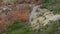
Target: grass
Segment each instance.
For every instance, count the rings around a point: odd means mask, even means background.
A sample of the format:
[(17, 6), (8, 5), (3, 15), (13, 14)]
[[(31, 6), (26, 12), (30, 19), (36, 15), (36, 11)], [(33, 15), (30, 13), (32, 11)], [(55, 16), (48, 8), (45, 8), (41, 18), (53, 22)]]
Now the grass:
[(11, 25), (6, 28), (5, 29), (4, 33), (9, 34), (31, 34), (32, 32), (32, 30), (28, 23), (19, 21), (15, 21), (14, 24)]

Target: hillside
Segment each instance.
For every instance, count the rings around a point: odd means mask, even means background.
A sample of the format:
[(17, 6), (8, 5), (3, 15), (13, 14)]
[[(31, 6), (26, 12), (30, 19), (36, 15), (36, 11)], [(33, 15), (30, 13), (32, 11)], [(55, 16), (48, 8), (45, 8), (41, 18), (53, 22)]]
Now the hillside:
[(60, 0), (0, 0), (0, 34), (60, 34)]

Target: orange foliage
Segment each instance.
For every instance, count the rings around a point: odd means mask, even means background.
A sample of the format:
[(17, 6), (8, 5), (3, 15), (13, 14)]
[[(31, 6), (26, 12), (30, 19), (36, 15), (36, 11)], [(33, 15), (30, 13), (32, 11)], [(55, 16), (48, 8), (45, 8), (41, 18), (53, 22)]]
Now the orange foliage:
[(24, 20), (28, 20), (29, 16), (29, 14), (27, 13), (25, 13), (21, 15), (21, 19)]
[(20, 10), (12, 11), (11, 14), (14, 18), (18, 19), (23, 20), (23, 21), (28, 20), (29, 16), (29, 12), (28, 14), (27, 10), (22, 10), (24, 9)]
[[(27, 21), (29, 18), (29, 11), (30, 13), (31, 8), (29, 7), (27, 6), (21, 6), (18, 8), (13, 9), (11, 12), (9, 12), (11, 16), (13, 16), (15, 18), (23, 21)], [(29, 10), (28, 8), (29, 8), (30, 8)], [(27, 8), (26, 8), (26, 7), (27, 7)]]
[(0, 27), (3, 26), (3, 22), (1, 20), (0, 23)]

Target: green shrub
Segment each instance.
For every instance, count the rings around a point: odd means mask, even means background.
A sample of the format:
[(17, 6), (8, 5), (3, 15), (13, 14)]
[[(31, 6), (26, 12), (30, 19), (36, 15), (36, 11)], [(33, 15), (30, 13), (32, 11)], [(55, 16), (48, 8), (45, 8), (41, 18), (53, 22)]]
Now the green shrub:
[(44, 0), (44, 4), (41, 4), (43, 5), (39, 8), (46, 8), (53, 12), (53, 14), (60, 14), (60, 0)]
[(32, 29), (31, 28), (27, 22), (15, 21), (14, 24), (11, 25), (6, 28), (5, 31), (6, 34), (31, 34), (32, 33)]

